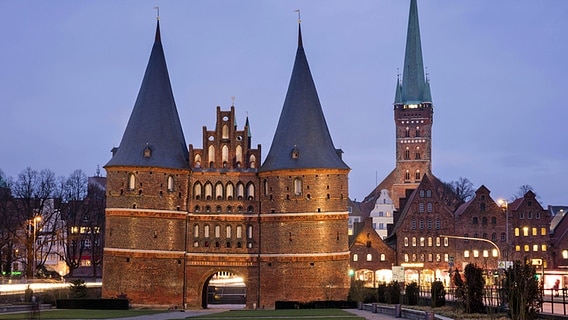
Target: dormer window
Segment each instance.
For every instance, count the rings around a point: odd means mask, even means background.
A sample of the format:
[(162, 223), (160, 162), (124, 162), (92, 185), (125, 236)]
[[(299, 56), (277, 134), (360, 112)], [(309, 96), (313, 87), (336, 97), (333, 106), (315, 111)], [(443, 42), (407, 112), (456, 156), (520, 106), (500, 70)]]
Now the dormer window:
[(298, 159), (299, 157), (299, 151), (297, 147), (295, 145), (294, 147), (291, 154), (291, 158), (294, 159)]
[(150, 158), (151, 156), (151, 152), (152, 154), (151, 150), (148, 145), (144, 148), (143, 153), (144, 158)]

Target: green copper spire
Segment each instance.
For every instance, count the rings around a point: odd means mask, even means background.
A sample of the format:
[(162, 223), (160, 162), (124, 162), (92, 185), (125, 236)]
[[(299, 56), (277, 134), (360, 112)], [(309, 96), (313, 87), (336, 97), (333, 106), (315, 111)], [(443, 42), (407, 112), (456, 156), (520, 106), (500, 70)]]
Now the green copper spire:
[(431, 96), (429, 87), (425, 78), (421, 44), (419, 24), (417, 4), (417, 0), (411, 0), (408, 25), (406, 47), (402, 82), (401, 95), (399, 99), (395, 98), (395, 103), (412, 104), (420, 104), (424, 102), (431, 102)]

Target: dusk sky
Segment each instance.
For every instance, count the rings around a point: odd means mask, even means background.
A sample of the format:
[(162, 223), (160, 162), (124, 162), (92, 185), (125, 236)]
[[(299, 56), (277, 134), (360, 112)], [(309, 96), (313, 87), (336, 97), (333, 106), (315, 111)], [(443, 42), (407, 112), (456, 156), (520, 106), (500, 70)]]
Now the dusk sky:
[[(157, 5), (160, 9), (161, 34), (174, 95), (187, 143), (202, 148), (202, 126), (214, 129), (216, 105), (227, 111), (234, 95), (238, 126), (241, 130), (248, 114), (251, 126), (253, 147), (261, 143), (263, 160), (268, 152), (286, 93), (297, 45), (297, 14), (294, 10), (301, 9), (303, 43), (335, 147), (343, 149), (345, 162), (350, 166), (350, 198), (361, 200), (395, 167), (393, 104), (397, 74), (403, 63), (410, 0), (212, 1), (16, 1), (0, 0), (2, 47), (0, 51), (0, 169), (13, 178), (28, 166), (38, 170), (47, 168), (64, 177), (79, 168), (91, 176), (109, 161), (112, 147), (118, 146), (135, 102), (154, 39)], [(429, 75), (434, 109), (432, 160), (434, 174), (444, 182), (466, 177), (477, 187), (485, 184), (494, 199), (511, 197), (524, 184), (532, 185), (543, 205), (568, 205), (568, 143), (562, 121), (568, 114), (565, 100), (568, 93), (568, 0), (476, 0), (418, 0), (418, 5), (424, 62)]]

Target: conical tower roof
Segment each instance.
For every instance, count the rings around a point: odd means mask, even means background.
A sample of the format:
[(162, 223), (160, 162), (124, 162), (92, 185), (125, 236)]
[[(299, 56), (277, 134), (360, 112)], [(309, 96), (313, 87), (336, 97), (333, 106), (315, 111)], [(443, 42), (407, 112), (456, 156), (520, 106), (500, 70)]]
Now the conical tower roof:
[(159, 21), (156, 30), (155, 40), (137, 99), (120, 144), (113, 157), (105, 166), (147, 166), (169, 168), (188, 168), (188, 151), (172, 91), (164, 53), (161, 41)]
[[(425, 78), (422, 52), (417, 4), (417, 0), (411, 0), (408, 25), (403, 73), (401, 95), (400, 99), (403, 104), (419, 104), (423, 102), (431, 102), (431, 98), (430, 89)], [(395, 98), (395, 103), (400, 101)]]
[(301, 26), (299, 26), (298, 37), (298, 46), (294, 65), (287, 93), (270, 150), (260, 170), (265, 171), (284, 169), (325, 168), (334, 168), (349, 169), (341, 158), (338, 150), (334, 147), (323, 112), (303, 47), (302, 39)]

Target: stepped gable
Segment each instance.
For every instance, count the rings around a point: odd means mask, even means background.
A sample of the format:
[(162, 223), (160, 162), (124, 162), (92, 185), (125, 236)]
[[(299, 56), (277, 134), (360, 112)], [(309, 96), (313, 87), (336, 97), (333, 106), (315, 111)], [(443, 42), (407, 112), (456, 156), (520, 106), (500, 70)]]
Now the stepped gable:
[(160, 35), (160, 26), (158, 21), (156, 29), (155, 39), (142, 83), (131, 115), (120, 144), (118, 148), (113, 149), (113, 156), (106, 166), (134, 166), (172, 168), (188, 168), (188, 151), (173, 95)]
[(335, 148), (332, 141), (304, 50), (302, 40), (301, 26), (299, 26), (298, 46), (294, 65), (287, 93), (274, 137), (268, 154), (260, 170), (265, 171), (284, 169), (329, 168), (349, 169), (341, 158), (340, 151)]

